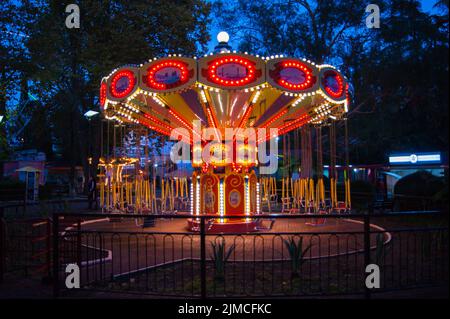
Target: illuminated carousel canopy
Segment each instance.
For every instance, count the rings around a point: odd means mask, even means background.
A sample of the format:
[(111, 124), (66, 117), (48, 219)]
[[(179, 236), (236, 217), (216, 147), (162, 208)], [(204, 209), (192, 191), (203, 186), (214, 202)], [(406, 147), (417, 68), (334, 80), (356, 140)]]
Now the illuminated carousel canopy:
[[(342, 119), (348, 108), (348, 85), (346, 79), (337, 69), (330, 65), (318, 65), (309, 60), (280, 56), (262, 57), (240, 53), (224, 52), (205, 56), (199, 59), (172, 55), (165, 57), (151, 60), (139, 66), (124, 66), (115, 70), (108, 76), (102, 79), (100, 93), (100, 103), (106, 118), (123, 123), (140, 124), (167, 136), (176, 128), (185, 128), (189, 132), (188, 137), (192, 144), (194, 120), (200, 121), (201, 128), (215, 128), (222, 132), (225, 128), (277, 128), (279, 136), (309, 123), (319, 124), (329, 121)], [(268, 135), (256, 141), (260, 143), (272, 137)]]

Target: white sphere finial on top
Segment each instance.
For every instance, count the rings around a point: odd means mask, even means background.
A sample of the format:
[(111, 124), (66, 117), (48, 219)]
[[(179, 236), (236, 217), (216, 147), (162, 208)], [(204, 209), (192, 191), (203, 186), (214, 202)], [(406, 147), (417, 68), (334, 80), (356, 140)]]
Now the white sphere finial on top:
[(223, 31), (222, 31), (218, 33), (217, 38), (218, 42), (221, 43), (223, 42), (226, 43), (229, 41), (229, 34), (227, 32)]

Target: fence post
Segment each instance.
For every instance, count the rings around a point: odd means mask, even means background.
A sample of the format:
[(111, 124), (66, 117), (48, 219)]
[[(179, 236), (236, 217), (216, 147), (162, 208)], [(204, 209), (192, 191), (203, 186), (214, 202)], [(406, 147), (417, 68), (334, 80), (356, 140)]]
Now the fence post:
[(200, 241), (201, 257), (200, 255), (201, 261), (201, 298), (204, 299), (206, 298), (206, 252), (205, 231), (205, 217), (201, 215), (200, 230)]
[(4, 217), (4, 208), (0, 206), (0, 283), (3, 283), (4, 277), (4, 268), (6, 255), (5, 250), (5, 233), (4, 228), (5, 224)]
[(47, 250), (46, 255), (47, 270), (48, 278), (51, 278), (52, 266), (51, 261), (51, 257), (52, 249), (51, 251), (52, 229), (52, 221), (48, 216), (47, 221), (47, 227), (46, 250)]
[(366, 286), (365, 281), (366, 275), (367, 275), (365, 271), (367, 266), (371, 263), (370, 250), (371, 245), (370, 240), (370, 216), (373, 211), (373, 207), (372, 204), (369, 204), (368, 211), (365, 213), (364, 218), (364, 273), (365, 295), (365, 299), (370, 299), (371, 295), (371, 293), (370, 289)]
[(59, 240), (58, 235), (59, 237), (59, 214), (54, 212), (53, 217), (52, 227), (53, 235), (53, 295), (56, 299), (59, 295)]
[(80, 269), (81, 269), (82, 260), (81, 249), (82, 245), (80, 244), (82, 243), (81, 238), (81, 220), (82, 219), (78, 218), (77, 225), (77, 264)]

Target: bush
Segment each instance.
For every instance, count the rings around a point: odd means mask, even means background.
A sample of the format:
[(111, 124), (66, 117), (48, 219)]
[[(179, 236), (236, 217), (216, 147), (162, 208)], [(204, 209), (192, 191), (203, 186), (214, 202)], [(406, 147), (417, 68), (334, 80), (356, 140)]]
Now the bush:
[(16, 179), (8, 178), (4, 178), (0, 180), (0, 201), (6, 201), (23, 200), (25, 195), (25, 183), (22, 182)]
[[(369, 206), (367, 205), (373, 202), (375, 195), (375, 188), (373, 184), (369, 182), (362, 180), (352, 180), (350, 183), (351, 200), (352, 204), (352, 208), (357, 210), (360, 209), (365, 209)], [(338, 198), (339, 200), (344, 198), (345, 192), (344, 184), (342, 183), (337, 186)]]
[[(350, 185), (351, 198), (352, 204), (352, 208), (357, 209), (366, 209), (370, 203), (374, 200), (375, 192), (375, 187), (369, 182), (361, 180), (351, 180)], [(339, 182), (337, 185), (337, 195), (339, 201), (344, 201), (345, 195), (345, 187), (343, 182)], [(329, 192), (330, 188), (330, 179), (325, 176), (323, 178), (326, 192)]]
[(367, 181), (361, 180), (354, 180), (356, 181), (351, 181), (351, 192), (356, 194), (360, 194), (368, 198), (373, 198), (375, 194), (375, 186), (371, 183)]
[(420, 171), (404, 177), (397, 182), (394, 188), (394, 192), (395, 210), (420, 210), (433, 209), (437, 208), (433, 199), (435, 197), (439, 197), (439, 193), (443, 192), (445, 188), (445, 184), (444, 179), (433, 175), (426, 171)]
[(46, 184), (44, 185), (39, 185), (39, 199), (42, 200), (48, 200), (52, 198), (52, 194), (54, 193), (54, 188), (52, 185)]

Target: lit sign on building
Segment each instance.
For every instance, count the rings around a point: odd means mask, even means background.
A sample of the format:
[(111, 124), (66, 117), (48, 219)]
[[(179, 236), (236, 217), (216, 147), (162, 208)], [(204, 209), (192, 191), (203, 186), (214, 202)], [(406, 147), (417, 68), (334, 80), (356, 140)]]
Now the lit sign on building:
[(395, 155), (389, 156), (389, 163), (392, 164), (437, 164), (441, 163), (441, 154), (439, 153), (416, 153), (418, 154), (400, 155)]

